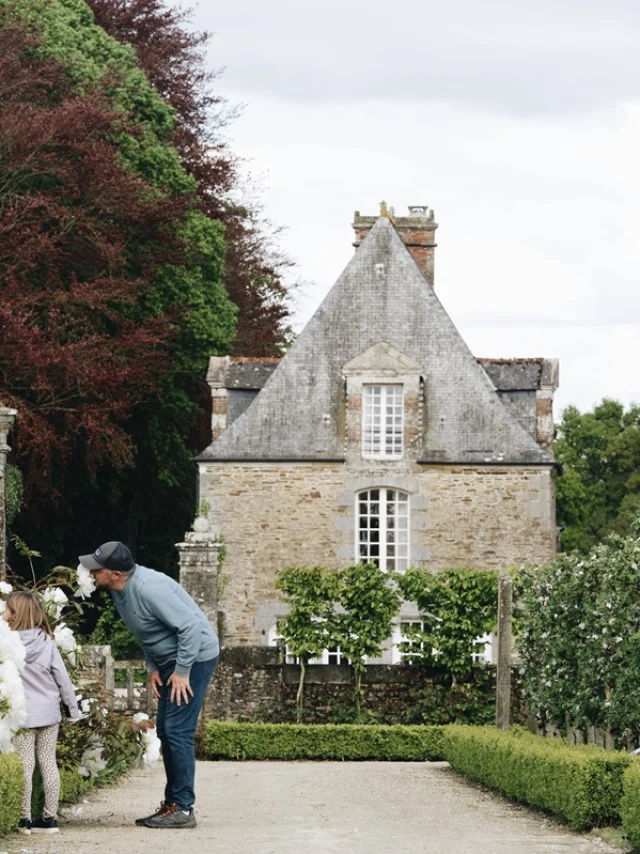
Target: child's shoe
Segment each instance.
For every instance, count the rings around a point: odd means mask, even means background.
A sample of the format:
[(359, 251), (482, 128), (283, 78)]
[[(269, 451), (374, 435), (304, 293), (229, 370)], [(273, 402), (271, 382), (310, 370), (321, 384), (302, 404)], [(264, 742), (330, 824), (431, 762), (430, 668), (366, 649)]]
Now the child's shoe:
[(58, 823), (56, 817), (44, 818), (43, 818), (33, 823), (31, 828), (33, 833), (50, 834), (59, 832)]
[(19, 832), (25, 835), (31, 835), (32, 831), (32, 824), (30, 819), (22, 818), (19, 823), (18, 828), (18, 832)]

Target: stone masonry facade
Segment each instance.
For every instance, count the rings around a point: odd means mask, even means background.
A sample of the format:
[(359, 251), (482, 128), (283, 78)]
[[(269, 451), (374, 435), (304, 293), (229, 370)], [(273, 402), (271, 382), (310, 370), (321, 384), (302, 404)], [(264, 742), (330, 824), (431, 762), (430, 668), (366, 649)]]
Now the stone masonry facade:
[(355, 492), (365, 487), (389, 484), (408, 489), (411, 502), (411, 565), (438, 570), (455, 567), (499, 569), (528, 562), (544, 562), (554, 557), (556, 546), (553, 471), (497, 467), (417, 467), (414, 474), (399, 476), (369, 471), (347, 479), (342, 464), (260, 464), (208, 466), (201, 479), (202, 495), (211, 503), (211, 514), (224, 535), (225, 555), (221, 570), (218, 598), (218, 622), (225, 645), (266, 644), (269, 630), (283, 612), (274, 587), (276, 570), (287, 566), (320, 565), (337, 568), (355, 563)]

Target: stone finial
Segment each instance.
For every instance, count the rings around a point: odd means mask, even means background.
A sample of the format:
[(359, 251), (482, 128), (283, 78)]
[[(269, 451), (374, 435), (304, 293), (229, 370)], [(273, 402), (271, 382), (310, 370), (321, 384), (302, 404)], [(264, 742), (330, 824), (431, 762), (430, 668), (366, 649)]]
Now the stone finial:
[(389, 210), (386, 201), (382, 200), (380, 204), (380, 211), (379, 216), (382, 217), (389, 219), (390, 218), (389, 214)]
[(17, 414), (17, 410), (0, 406), (0, 451), (4, 451), (6, 454), (10, 450), (6, 444), (8, 435), (15, 421)]

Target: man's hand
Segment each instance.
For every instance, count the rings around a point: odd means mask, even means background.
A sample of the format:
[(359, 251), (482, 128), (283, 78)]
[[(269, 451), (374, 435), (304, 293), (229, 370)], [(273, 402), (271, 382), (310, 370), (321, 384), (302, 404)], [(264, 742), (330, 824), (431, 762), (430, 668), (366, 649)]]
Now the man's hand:
[(153, 693), (155, 698), (159, 701), (160, 697), (158, 687), (163, 685), (160, 675), (159, 670), (156, 669), (149, 674), (148, 681)]
[(193, 697), (194, 695), (189, 682), (189, 678), (178, 675), (174, 671), (169, 678), (167, 684), (171, 685), (170, 701), (175, 703), (180, 706), (182, 700), (187, 705), (189, 701), (189, 694)]

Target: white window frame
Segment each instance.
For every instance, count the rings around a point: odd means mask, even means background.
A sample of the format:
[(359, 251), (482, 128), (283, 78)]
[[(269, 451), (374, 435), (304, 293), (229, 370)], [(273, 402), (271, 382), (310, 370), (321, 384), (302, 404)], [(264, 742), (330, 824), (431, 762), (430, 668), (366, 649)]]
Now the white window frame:
[(416, 654), (421, 657), (424, 649), (424, 642), (420, 642), (413, 640), (409, 640), (404, 633), (406, 626), (419, 626), (420, 630), (424, 631), (424, 622), (417, 618), (402, 618), (393, 626), (392, 643), (392, 663), (397, 665), (406, 661), (411, 662), (414, 656), (413, 652), (400, 650), (400, 644), (409, 643), (416, 648)]
[(497, 633), (491, 632), (478, 637), (474, 642), (477, 646), (478, 651), (473, 653), (471, 657), (474, 663), (481, 663), (490, 664), (494, 663), (494, 644), (497, 643)]
[[(309, 664), (318, 664), (322, 665), (335, 664), (340, 664), (347, 661), (339, 646), (333, 648), (323, 650), (321, 656), (309, 659)], [(267, 631), (267, 646), (274, 647), (282, 646), (282, 636), (279, 631), (278, 621)], [(300, 658), (294, 655), (288, 645), (285, 649), (285, 664), (300, 664)]]
[[(395, 571), (404, 572), (410, 566), (410, 495), (402, 490), (384, 487), (373, 487), (357, 493), (355, 497), (355, 561), (364, 563), (369, 562), (376, 563), (383, 572)], [(378, 555), (375, 555), (375, 542), (371, 535), (377, 531), (378, 540), (377, 544)], [(394, 506), (393, 518), (389, 516), (387, 509), (391, 502)], [(366, 505), (366, 514), (361, 513), (362, 505)], [(377, 491), (379, 499), (372, 497)], [(394, 554), (390, 554), (390, 547), (393, 547)], [(377, 504), (378, 513), (373, 512)], [(362, 519), (366, 520), (366, 525), (362, 525)]]
[(362, 457), (366, 459), (402, 459), (404, 452), (404, 386), (400, 384), (363, 384), (362, 391)]

